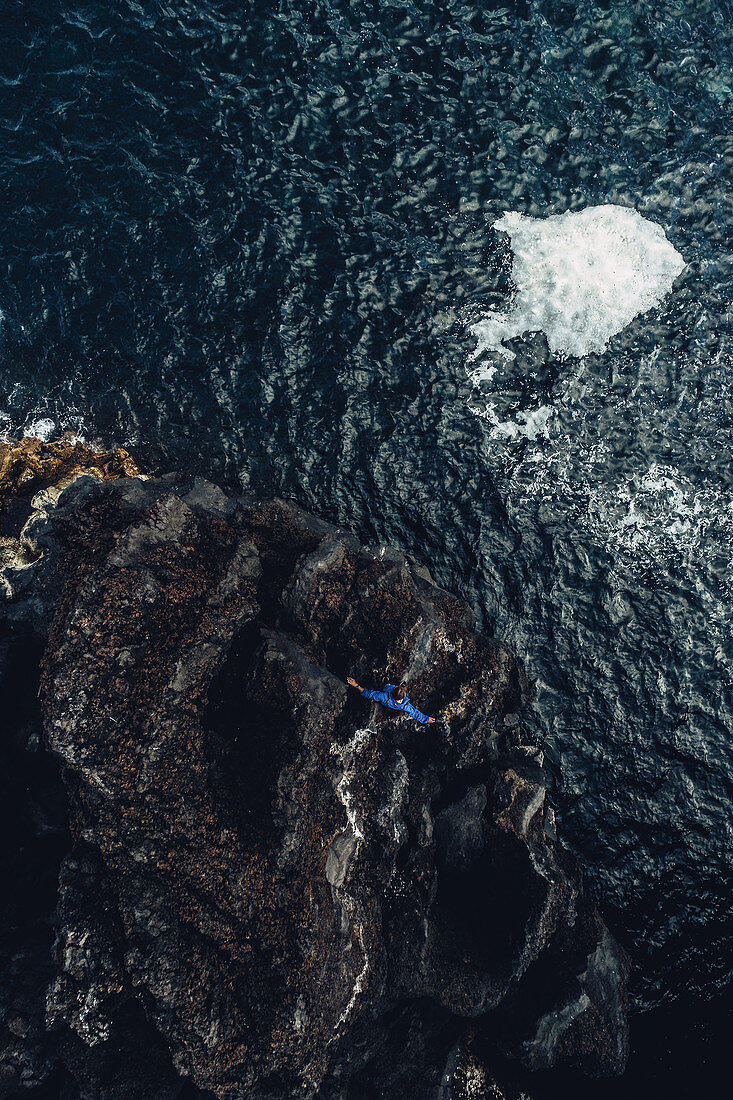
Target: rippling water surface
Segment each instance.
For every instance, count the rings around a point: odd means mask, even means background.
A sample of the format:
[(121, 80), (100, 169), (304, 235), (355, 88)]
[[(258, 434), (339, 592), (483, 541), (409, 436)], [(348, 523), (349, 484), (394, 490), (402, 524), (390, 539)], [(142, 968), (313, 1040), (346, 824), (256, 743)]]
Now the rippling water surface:
[[(732, 348), (733, 10), (728, 2), (522, 2), (500, 7), (454, 2), (128, 2), (36, 3), (4, 5), (0, 79), (0, 348), (2, 387), (0, 429), (55, 435), (67, 429), (129, 445), (160, 467), (189, 466), (252, 489), (284, 493), (369, 538), (396, 542), (429, 563), (437, 580), (468, 597), (483, 624), (523, 654), (537, 689), (532, 716), (551, 762), (564, 839), (578, 852), (607, 921), (634, 958), (637, 1031), (658, 1063), (682, 1060), (672, 1035), (686, 1036), (686, 1059), (707, 1057), (731, 999), (731, 748)], [(509, 340), (513, 358), (483, 349), (478, 372), (472, 326), (516, 303), (511, 241), (492, 226), (507, 211), (540, 218), (609, 204), (629, 208), (661, 228), (686, 265), (669, 292), (599, 349), (577, 357), (549, 350), (558, 300), (548, 271), (544, 331)], [(557, 246), (557, 278), (574, 262), (570, 243)]]

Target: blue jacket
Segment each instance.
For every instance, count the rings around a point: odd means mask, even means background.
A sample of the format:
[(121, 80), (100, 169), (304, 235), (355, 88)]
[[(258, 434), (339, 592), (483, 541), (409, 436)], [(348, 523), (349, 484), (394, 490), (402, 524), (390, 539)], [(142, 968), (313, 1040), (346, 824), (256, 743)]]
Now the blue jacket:
[(383, 705), (392, 709), (403, 712), (412, 718), (423, 724), (427, 724), (430, 718), (409, 703), (409, 698), (407, 695), (401, 702), (397, 702), (392, 695), (392, 691), (395, 685), (387, 684), (382, 690), (370, 689), (364, 689), (363, 694), (363, 698), (377, 701)]

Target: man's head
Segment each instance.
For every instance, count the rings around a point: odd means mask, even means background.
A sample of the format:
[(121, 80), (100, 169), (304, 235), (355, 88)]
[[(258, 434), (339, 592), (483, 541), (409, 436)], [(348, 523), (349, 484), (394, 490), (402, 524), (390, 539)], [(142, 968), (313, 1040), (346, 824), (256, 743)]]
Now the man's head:
[(406, 698), (407, 694), (406, 687), (403, 685), (398, 685), (393, 688), (392, 693), (393, 697), (397, 702), (401, 702)]

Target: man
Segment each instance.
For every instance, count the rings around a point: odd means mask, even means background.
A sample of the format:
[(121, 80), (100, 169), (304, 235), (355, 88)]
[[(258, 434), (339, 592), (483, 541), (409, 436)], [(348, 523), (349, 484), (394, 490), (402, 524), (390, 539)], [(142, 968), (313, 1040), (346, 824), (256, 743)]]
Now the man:
[(374, 700), (389, 708), (403, 713), (423, 724), (433, 724), (436, 718), (427, 716), (410, 704), (405, 687), (388, 684), (381, 690), (362, 688), (353, 678), (347, 677), (347, 683), (361, 693), (364, 698)]

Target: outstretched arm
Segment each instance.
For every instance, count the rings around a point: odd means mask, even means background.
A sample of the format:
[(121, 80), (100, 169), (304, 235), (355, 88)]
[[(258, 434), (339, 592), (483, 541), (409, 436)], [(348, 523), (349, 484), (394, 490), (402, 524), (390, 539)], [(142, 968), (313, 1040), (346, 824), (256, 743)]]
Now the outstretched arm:
[(367, 689), (358, 684), (352, 677), (347, 678), (347, 683), (359, 691), (363, 698), (370, 700), (375, 700), (384, 703), (386, 702), (386, 695), (384, 690), (381, 691), (377, 689)]
[(435, 722), (435, 718), (427, 716), (418, 710), (411, 704), (408, 703), (406, 707), (404, 708), (406, 713), (411, 717), (423, 724), (431, 724)]

